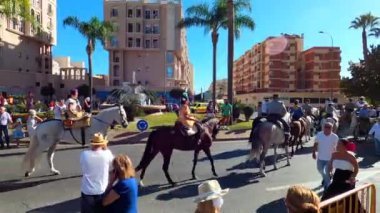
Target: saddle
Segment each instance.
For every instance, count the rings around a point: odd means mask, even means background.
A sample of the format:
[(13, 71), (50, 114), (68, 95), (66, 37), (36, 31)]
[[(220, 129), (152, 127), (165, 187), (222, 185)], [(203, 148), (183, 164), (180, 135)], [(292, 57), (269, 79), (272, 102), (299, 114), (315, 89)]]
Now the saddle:
[(188, 143), (196, 141), (199, 145), (200, 141), (200, 137), (204, 130), (201, 124), (199, 123), (195, 123), (194, 127), (192, 128), (191, 129), (186, 126), (184, 126), (181, 122), (177, 121), (175, 124), (174, 128), (174, 132), (180, 135), (185, 138)]
[(69, 111), (68, 110), (65, 114), (63, 121), (65, 129), (74, 129), (90, 127), (91, 121), (91, 115), (87, 113), (83, 112), (79, 112), (75, 113), (75, 114)]

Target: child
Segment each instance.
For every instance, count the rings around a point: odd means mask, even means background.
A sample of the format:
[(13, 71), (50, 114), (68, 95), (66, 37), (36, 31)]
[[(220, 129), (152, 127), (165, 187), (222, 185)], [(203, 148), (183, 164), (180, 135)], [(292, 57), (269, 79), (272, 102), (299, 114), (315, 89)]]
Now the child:
[(29, 136), (30, 139), (33, 135), (34, 135), (36, 127), (38, 122), (42, 122), (43, 120), (37, 116), (37, 112), (35, 110), (31, 109), (30, 111), (29, 109), (29, 117), (27, 123), (27, 128)]
[(22, 119), (20, 118), (19, 117), (16, 121), (15, 125), (14, 126), (13, 138), (16, 140), (16, 147), (20, 147), (19, 146), (20, 139), (24, 138), (24, 133), (22, 129), (23, 128), (22, 125)]

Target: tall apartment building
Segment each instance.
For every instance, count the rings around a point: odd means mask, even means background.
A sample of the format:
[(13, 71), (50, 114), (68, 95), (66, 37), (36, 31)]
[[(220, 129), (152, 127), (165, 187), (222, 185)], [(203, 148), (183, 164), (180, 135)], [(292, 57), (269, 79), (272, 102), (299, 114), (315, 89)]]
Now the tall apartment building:
[(178, 29), (176, 26), (183, 16), (182, 11), (182, 5), (180, 0), (104, 0), (104, 10), (105, 20), (110, 21), (116, 27), (116, 31), (111, 38), (106, 47), (109, 52), (109, 67), (110, 85), (116, 87), (120, 86), (125, 82), (140, 84), (150, 89), (161, 92), (168, 91), (175, 87), (179, 87), (193, 89), (193, 67), (189, 60), (185, 29)]
[(39, 28), (33, 27), (31, 23), (23, 21), (20, 17), (7, 18), (0, 16), (0, 92), (9, 92), (16, 91), (19, 93), (24, 93), (28, 91), (39, 93), (40, 87), (44, 86), (49, 80), (52, 73), (52, 46), (56, 44), (57, 33), (56, 28), (56, 0), (30, 0), (31, 6), (30, 12), (40, 27)]
[(279, 37), (270, 37), (261, 43), (254, 46), (238, 59), (234, 63), (234, 69), (233, 73), (234, 89), (237, 94), (276, 92), (339, 92), (340, 70), (340, 48), (336, 47), (316, 47), (303, 51), (303, 36), (285, 34)]

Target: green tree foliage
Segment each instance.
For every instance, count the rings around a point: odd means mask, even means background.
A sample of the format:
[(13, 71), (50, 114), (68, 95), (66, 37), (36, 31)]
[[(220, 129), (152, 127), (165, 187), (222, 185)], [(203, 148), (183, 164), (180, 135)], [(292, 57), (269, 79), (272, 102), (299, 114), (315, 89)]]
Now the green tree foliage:
[(380, 88), (380, 45), (376, 46), (378, 47), (371, 46), (368, 56), (368, 63), (366, 64), (363, 60), (358, 64), (350, 63), (349, 71), (350, 71), (352, 78), (343, 78), (341, 84), (342, 89), (345, 94), (351, 96), (359, 96), (364, 95), (368, 97), (371, 101), (373, 103), (380, 100), (380, 94), (379, 90)]
[(176, 99), (180, 99), (183, 95), (185, 91), (186, 90), (184, 90), (180, 88), (174, 88), (170, 91), (169, 95), (170, 93), (170, 96)]

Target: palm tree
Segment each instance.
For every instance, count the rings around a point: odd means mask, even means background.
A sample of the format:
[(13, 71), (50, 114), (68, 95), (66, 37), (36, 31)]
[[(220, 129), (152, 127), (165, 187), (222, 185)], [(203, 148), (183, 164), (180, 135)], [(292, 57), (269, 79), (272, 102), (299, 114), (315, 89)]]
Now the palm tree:
[[(205, 28), (205, 33), (211, 32), (211, 36), (213, 47), (213, 85), (212, 98), (214, 103), (216, 103), (216, 66), (217, 46), (219, 35), (219, 29), (228, 29), (227, 4), (227, 0), (216, 0), (213, 5), (205, 3), (189, 7), (186, 11), (187, 17), (183, 18), (178, 24), (178, 28), (186, 28), (194, 26), (199, 26)], [(241, 13), (245, 10), (251, 11), (251, 6), (249, 0), (234, 0), (235, 10), (235, 37), (238, 38), (240, 37), (240, 30), (242, 27), (246, 27), (251, 30), (254, 30), (255, 24), (251, 17), (250, 17)]]
[(366, 13), (368, 14), (365, 14), (355, 18), (356, 19), (352, 21), (351, 24), (350, 28), (357, 29), (361, 29), (362, 31), (362, 37), (363, 53), (364, 59), (367, 63), (368, 50), (367, 39), (367, 30), (372, 31), (379, 25), (379, 17), (374, 16), (370, 13)]
[(96, 17), (92, 18), (87, 22), (80, 21), (77, 17), (73, 16), (68, 16), (63, 22), (64, 26), (70, 26), (79, 31), (87, 40), (86, 52), (88, 55), (89, 77), (90, 98), (92, 99), (93, 88), (92, 83), (92, 55), (95, 50), (96, 41), (100, 41), (104, 47), (107, 39), (111, 38), (111, 34), (114, 30), (114, 28), (110, 22), (101, 21)]
[(380, 38), (380, 28), (375, 28), (371, 29), (371, 31), (370, 36), (373, 36), (377, 38)]

